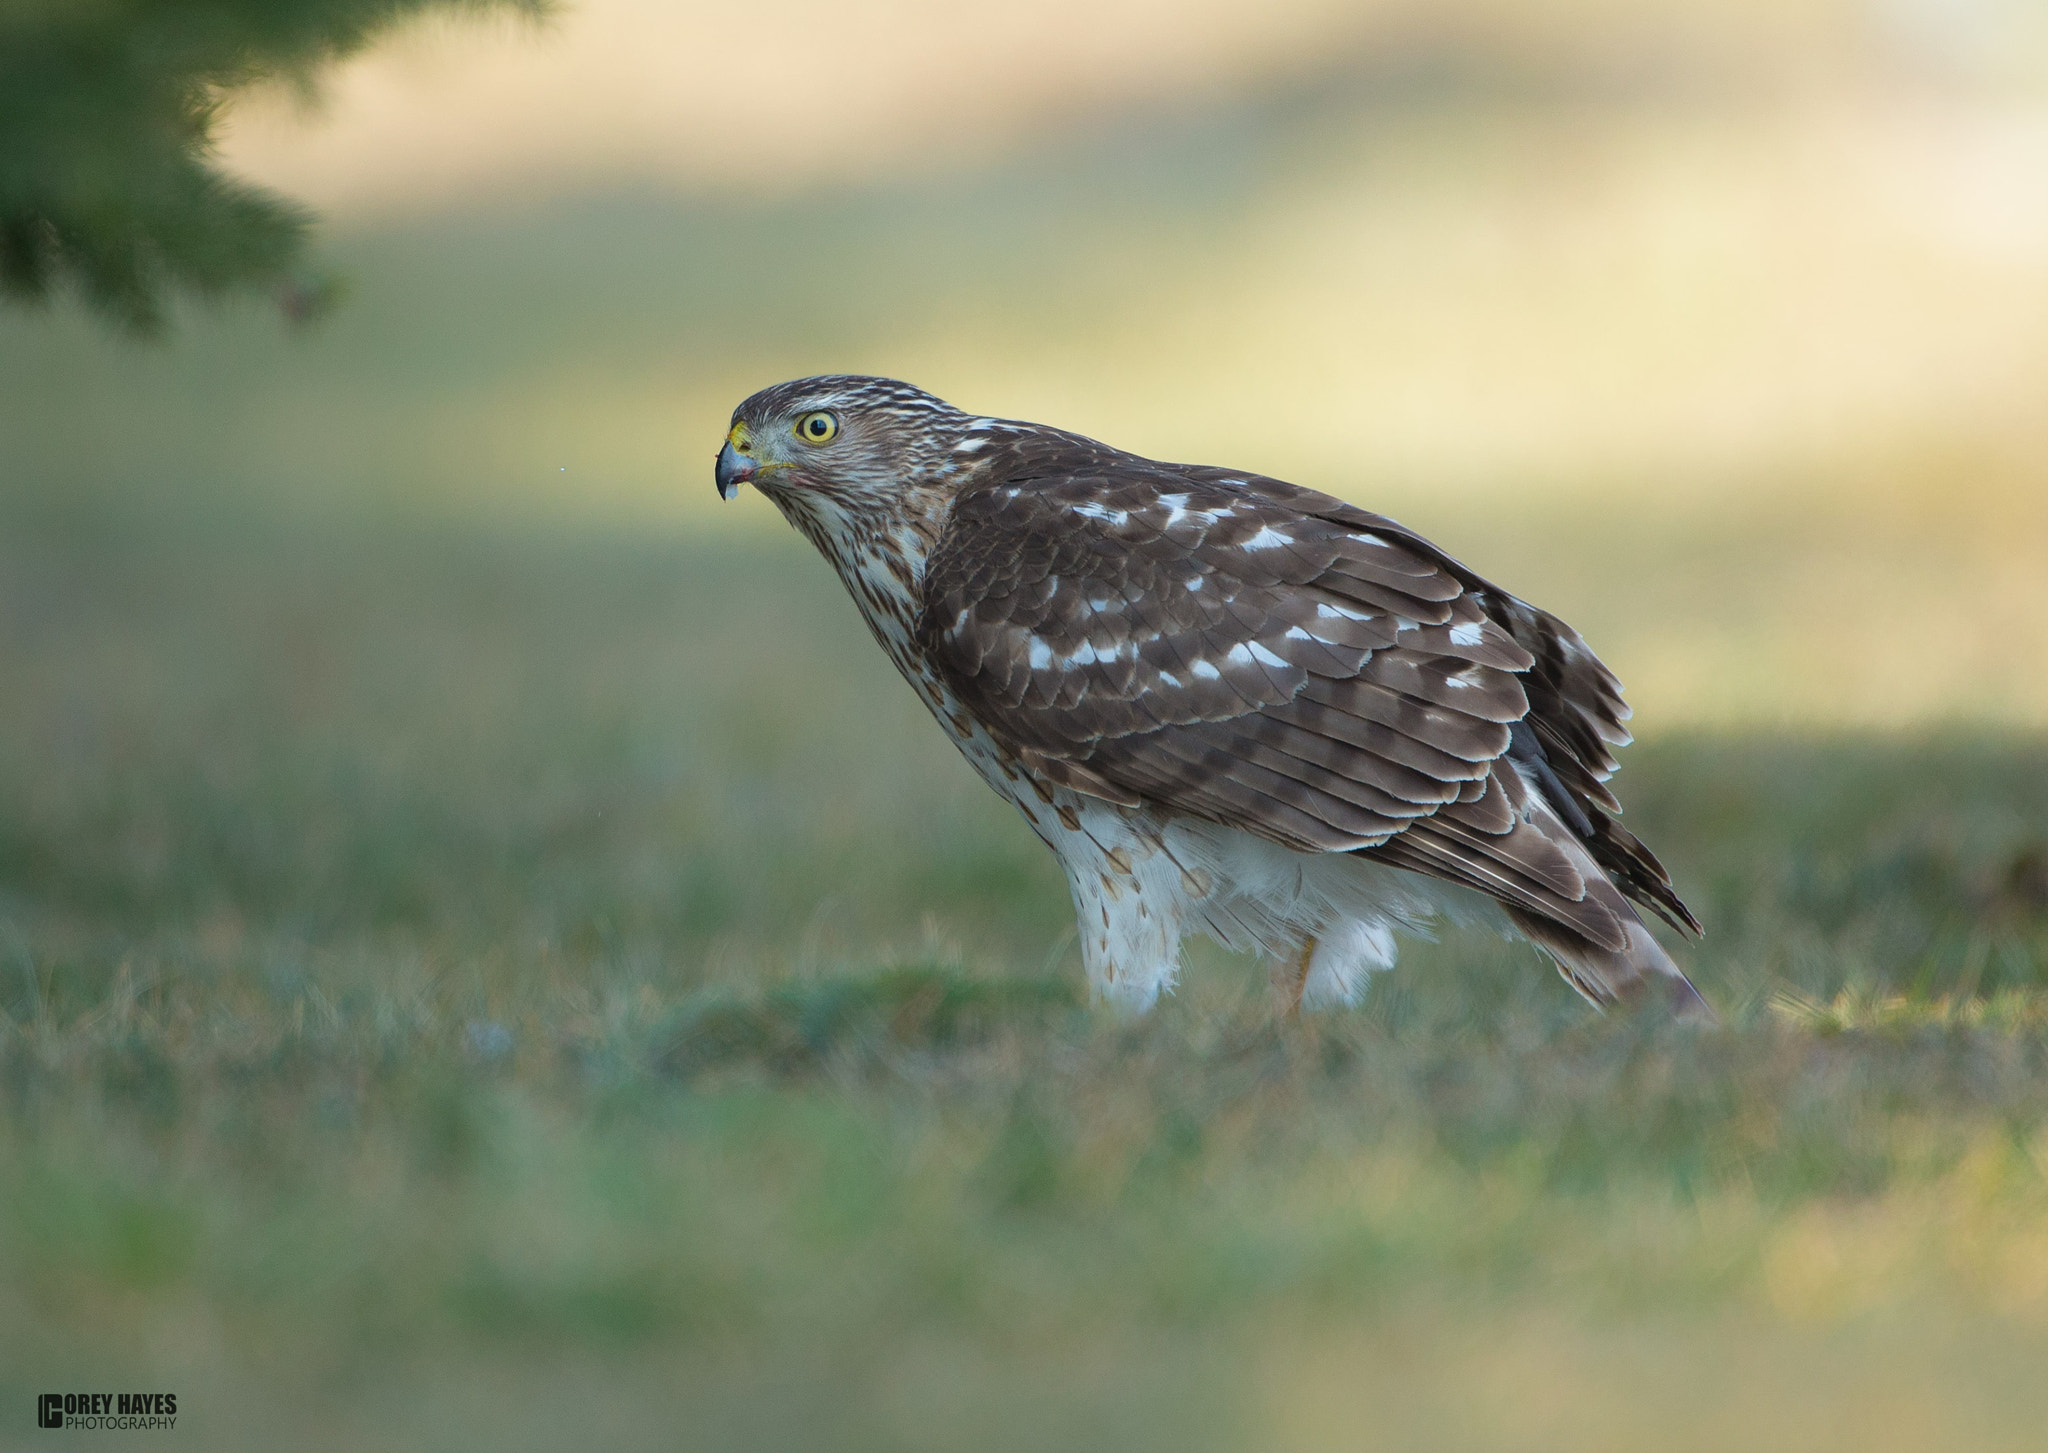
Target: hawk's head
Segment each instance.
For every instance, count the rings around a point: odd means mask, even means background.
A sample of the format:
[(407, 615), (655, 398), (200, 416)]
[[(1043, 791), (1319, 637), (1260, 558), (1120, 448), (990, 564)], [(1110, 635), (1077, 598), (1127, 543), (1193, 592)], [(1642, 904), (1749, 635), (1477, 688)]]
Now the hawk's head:
[(910, 494), (936, 486), (950, 471), (950, 450), (971, 418), (950, 405), (910, 385), (893, 380), (851, 375), (828, 375), (790, 381), (757, 392), (736, 408), (714, 472), (718, 491), (725, 500), (736, 496), (739, 484), (750, 481), (794, 520), (837, 531), (862, 519), (878, 520), (901, 512)]

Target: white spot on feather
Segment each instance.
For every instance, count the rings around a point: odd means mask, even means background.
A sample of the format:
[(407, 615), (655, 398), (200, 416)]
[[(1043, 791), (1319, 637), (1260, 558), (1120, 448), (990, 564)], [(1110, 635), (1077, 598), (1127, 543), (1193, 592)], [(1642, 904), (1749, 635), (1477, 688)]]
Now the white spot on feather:
[(1454, 644), (1462, 646), (1478, 645), (1484, 637), (1484, 623), (1475, 621), (1456, 624), (1449, 630), (1449, 639)]
[(1054, 657), (1050, 644), (1040, 637), (1032, 635), (1027, 638), (1029, 642), (1029, 665), (1032, 670), (1041, 670), (1048, 666)]
[(1319, 602), (1317, 609), (1318, 617), (1326, 619), (1344, 619), (1354, 621), (1362, 621), (1372, 619), (1374, 613)]
[(1248, 649), (1252, 657), (1265, 665), (1275, 667), (1285, 667), (1290, 664), (1257, 641), (1248, 643)]
[(1248, 550), (1260, 550), (1280, 547), (1293, 544), (1294, 540), (1269, 526), (1262, 526), (1259, 531), (1243, 542), (1240, 548)]
[(1129, 517), (1128, 511), (1112, 509), (1106, 506), (1091, 501), (1077, 504), (1073, 506), (1074, 513), (1093, 519), (1101, 520), (1114, 526), (1120, 526), (1127, 522)]
[(1191, 664), (1191, 673), (1199, 680), (1213, 680), (1220, 679), (1221, 674), (1217, 667), (1205, 660), (1197, 660)]

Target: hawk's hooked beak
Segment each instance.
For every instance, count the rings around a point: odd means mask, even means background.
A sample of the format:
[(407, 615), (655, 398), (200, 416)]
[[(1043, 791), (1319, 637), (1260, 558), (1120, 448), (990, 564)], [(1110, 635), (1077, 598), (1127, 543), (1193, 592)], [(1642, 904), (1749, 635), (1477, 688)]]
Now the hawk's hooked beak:
[(758, 462), (746, 453), (751, 441), (744, 424), (734, 424), (716, 460), (715, 477), (717, 492), (721, 498), (728, 501), (736, 497), (739, 485), (752, 479), (758, 471)]

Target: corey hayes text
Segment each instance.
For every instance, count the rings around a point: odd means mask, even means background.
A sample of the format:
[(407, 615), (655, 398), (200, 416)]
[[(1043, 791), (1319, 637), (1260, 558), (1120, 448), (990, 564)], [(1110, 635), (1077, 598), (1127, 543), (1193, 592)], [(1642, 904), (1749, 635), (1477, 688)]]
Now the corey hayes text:
[(43, 1393), (38, 1398), (38, 1425), (45, 1429), (171, 1429), (176, 1425), (177, 1395), (166, 1393)]

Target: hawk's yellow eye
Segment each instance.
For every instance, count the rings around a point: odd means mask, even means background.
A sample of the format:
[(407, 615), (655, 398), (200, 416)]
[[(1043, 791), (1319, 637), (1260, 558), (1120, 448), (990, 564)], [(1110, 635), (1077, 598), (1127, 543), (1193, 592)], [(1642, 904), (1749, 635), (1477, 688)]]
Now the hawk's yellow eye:
[(836, 436), (839, 428), (838, 420), (832, 413), (825, 411), (814, 411), (803, 416), (796, 422), (795, 431), (798, 437), (808, 443), (821, 444), (829, 441)]

